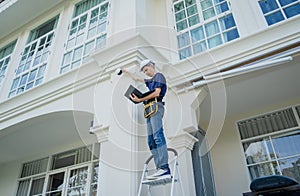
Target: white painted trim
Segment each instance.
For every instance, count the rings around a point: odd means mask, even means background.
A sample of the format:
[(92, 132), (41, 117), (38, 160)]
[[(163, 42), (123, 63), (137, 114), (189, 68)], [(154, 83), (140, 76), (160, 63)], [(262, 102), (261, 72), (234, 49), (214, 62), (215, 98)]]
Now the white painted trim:
[(90, 133), (92, 133), (96, 135), (97, 139), (98, 142), (101, 143), (105, 142), (109, 140), (109, 125), (104, 126), (102, 125), (98, 125), (100, 126), (91, 127), (90, 129)]
[(194, 143), (198, 141), (199, 140), (190, 134), (186, 132), (183, 132), (183, 133), (170, 138), (170, 144), (167, 145), (169, 146), (176, 149), (185, 149), (192, 150), (194, 145)]
[(201, 80), (197, 82), (194, 82), (191, 88), (196, 88), (204, 85), (222, 80), (233, 77), (252, 72), (268, 68), (288, 62), (292, 61), (293, 59), (290, 55), (289, 57), (285, 57), (277, 59), (266, 61), (252, 65), (238, 68), (227, 71), (214, 74), (207, 76), (203, 76), (205, 80)]

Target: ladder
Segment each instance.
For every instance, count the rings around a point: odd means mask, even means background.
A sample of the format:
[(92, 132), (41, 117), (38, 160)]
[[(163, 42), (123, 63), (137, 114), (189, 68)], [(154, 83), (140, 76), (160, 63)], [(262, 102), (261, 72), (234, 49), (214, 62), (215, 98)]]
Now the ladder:
[(173, 152), (174, 156), (173, 169), (173, 174), (172, 178), (164, 179), (151, 180), (147, 180), (146, 177), (148, 173), (148, 168), (149, 162), (153, 159), (153, 155), (152, 155), (148, 158), (144, 164), (144, 167), (140, 183), (139, 187), (138, 196), (142, 195), (141, 194), (142, 189), (144, 185), (147, 186), (147, 194), (151, 196), (151, 187), (154, 186), (163, 185), (163, 186), (171, 183), (171, 191), (170, 196), (173, 196), (174, 194), (175, 183), (179, 183), (180, 185), (181, 191), (183, 196), (185, 195), (185, 194), (181, 180), (181, 178), (179, 170), (177, 158), (178, 158), (178, 154), (176, 150), (172, 148), (168, 148), (167, 150), (171, 152)]

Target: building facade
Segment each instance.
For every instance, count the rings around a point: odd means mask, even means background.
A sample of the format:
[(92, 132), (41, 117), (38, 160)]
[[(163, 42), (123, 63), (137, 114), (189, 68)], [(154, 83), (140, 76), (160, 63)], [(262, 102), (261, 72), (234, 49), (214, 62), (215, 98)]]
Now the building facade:
[[(249, 184), (257, 177), (277, 174), (291, 177), (300, 182), (300, 93), (298, 89), (300, 68), (300, 0), (256, 0), (252, 1), (224, 0), (128, 0), (124, 1), (110, 0), (1, 0), (0, 5), (0, 183), (0, 195), (34, 196), (67, 195), (137, 195), (144, 163), (150, 154), (147, 145), (146, 127), (142, 104), (132, 104), (124, 95), (130, 83), (145, 92), (145, 85), (133, 81), (125, 75), (117, 75), (115, 71), (123, 67), (144, 77), (137, 66), (144, 59), (152, 59), (156, 64), (157, 69), (166, 75), (168, 86), (164, 124), (168, 147), (176, 149), (179, 155), (178, 160), (185, 195), (234, 196), (250, 191)], [(152, 188), (152, 195), (169, 195), (170, 185)], [(182, 195), (176, 183), (175, 195)], [(146, 189), (142, 189), (142, 195), (147, 195)]]

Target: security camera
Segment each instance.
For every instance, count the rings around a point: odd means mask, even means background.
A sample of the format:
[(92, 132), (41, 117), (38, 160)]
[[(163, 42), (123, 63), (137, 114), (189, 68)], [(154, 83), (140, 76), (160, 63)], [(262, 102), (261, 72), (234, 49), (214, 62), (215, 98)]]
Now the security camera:
[(122, 69), (119, 68), (115, 71), (117, 75), (121, 75), (122, 73)]

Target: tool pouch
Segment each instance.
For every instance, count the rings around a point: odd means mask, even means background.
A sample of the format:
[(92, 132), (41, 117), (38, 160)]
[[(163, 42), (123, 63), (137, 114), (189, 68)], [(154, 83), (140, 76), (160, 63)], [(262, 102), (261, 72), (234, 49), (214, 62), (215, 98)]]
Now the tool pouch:
[(149, 118), (155, 114), (157, 113), (158, 109), (158, 105), (157, 98), (153, 99), (155, 100), (152, 100), (148, 103), (144, 105), (144, 116), (145, 118)]

